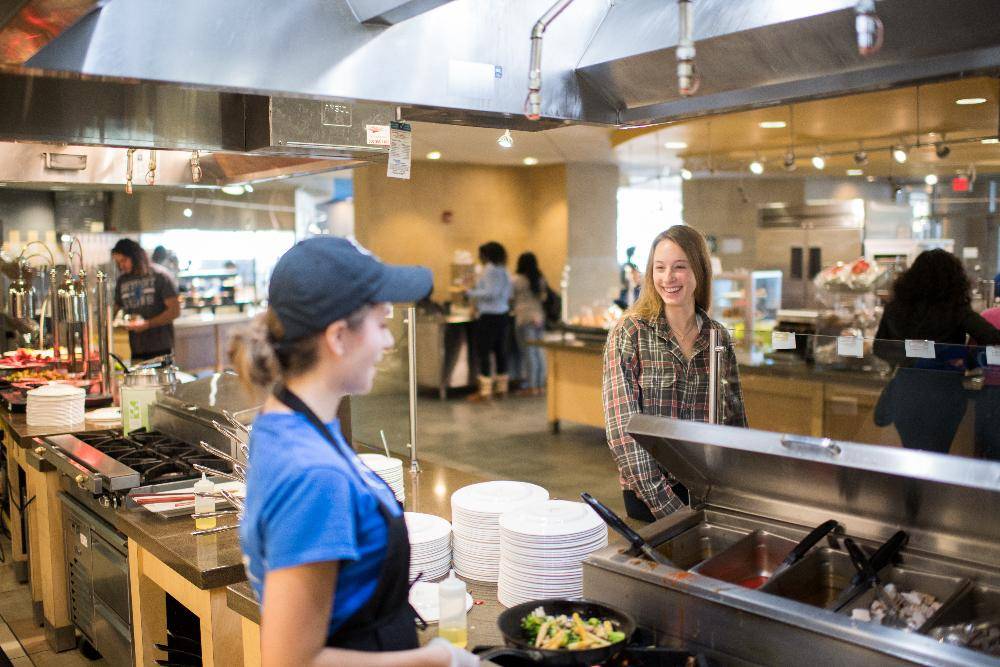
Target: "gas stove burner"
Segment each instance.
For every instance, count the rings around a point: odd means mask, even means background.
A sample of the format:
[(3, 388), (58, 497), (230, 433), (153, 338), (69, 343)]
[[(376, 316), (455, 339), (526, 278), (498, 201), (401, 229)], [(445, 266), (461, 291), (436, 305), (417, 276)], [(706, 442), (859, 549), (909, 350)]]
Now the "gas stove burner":
[(132, 440), (141, 444), (146, 445), (175, 444), (177, 441), (169, 436), (154, 432), (150, 432), (140, 429), (129, 433), (127, 437)]
[(143, 479), (146, 484), (167, 482), (192, 478), (193, 474), (192, 468), (180, 462), (174, 461), (164, 461), (160, 463), (152, 466), (142, 472)]
[(149, 447), (162, 456), (172, 459), (185, 459), (194, 456), (198, 456), (202, 454), (200, 450), (185, 444), (176, 442), (168, 444), (150, 444)]
[(111, 452), (122, 452), (135, 450), (136, 444), (122, 437), (106, 437), (100, 440), (96, 440), (89, 442), (83, 441), (102, 452), (107, 453), (113, 457), (116, 456)]
[(128, 453), (116, 459), (121, 463), (141, 472), (143, 471), (136, 466), (148, 466), (164, 462), (165, 459), (151, 450), (145, 449), (133, 449)]

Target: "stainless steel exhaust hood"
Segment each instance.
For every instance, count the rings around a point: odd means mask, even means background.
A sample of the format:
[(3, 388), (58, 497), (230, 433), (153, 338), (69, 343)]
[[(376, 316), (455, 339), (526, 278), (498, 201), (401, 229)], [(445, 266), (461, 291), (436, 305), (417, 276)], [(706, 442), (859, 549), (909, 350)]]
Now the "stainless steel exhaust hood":
[(606, 125), (635, 125), (884, 88), (1000, 69), (1000, 22), (996, 21), (997, 0), (878, 0), (874, 6), (886, 30), (881, 51), (865, 58), (858, 54), (853, 0), (816, 0), (796, 3), (785, 0), (698, 0), (693, 4), (700, 91), (683, 98), (676, 88), (677, 3), (667, 0), (577, 0), (546, 30), (542, 123), (524, 120), (531, 27), (548, 5), (537, 0), (217, 0), (108, 0), (43, 47), (26, 65), (46, 70), (181, 85), (206, 90), (330, 100), (366, 101), (407, 107), (403, 114), (409, 119), (541, 130), (563, 121)]

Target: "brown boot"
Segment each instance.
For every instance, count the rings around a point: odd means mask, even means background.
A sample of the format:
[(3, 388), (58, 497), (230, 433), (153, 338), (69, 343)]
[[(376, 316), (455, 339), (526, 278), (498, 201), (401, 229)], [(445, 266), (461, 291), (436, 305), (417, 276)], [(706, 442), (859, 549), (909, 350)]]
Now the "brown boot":
[(493, 382), (489, 376), (478, 376), (478, 391), (468, 396), (467, 399), (472, 402), (484, 402), (489, 401), (492, 397)]
[(505, 374), (496, 376), (494, 383), (494, 393), (497, 398), (505, 398), (509, 392), (509, 376)]

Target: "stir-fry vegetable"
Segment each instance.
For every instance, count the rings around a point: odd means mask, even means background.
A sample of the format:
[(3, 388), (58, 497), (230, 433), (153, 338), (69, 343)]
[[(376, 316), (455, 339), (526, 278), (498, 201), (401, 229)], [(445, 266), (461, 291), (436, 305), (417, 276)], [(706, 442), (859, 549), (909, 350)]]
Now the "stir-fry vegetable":
[(528, 640), (537, 648), (579, 650), (604, 647), (625, 639), (625, 633), (616, 629), (615, 622), (591, 617), (585, 621), (575, 612), (571, 616), (561, 615), (557, 616), (547, 615), (541, 606), (522, 619), (521, 626), (524, 630)]

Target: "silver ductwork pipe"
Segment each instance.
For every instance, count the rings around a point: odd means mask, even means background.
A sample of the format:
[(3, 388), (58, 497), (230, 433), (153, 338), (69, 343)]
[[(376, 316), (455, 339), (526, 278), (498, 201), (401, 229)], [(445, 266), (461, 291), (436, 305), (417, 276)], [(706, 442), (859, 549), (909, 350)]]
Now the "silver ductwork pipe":
[(551, 22), (575, 0), (558, 0), (534, 25), (531, 32), (531, 48), (529, 68), (529, 90), (525, 105), (525, 116), (530, 120), (539, 120), (541, 116), (541, 92), (542, 42), (545, 31)]
[(678, 14), (679, 36), (676, 50), (678, 85), (678, 92), (685, 97), (692, 95), (696, 92), (699, 84), (694, 62), (696, 51), (693, 39), (693, 0), (678, 0)]

